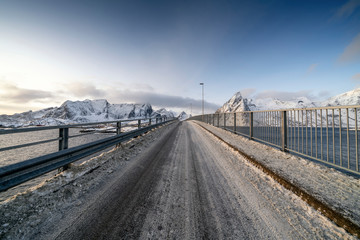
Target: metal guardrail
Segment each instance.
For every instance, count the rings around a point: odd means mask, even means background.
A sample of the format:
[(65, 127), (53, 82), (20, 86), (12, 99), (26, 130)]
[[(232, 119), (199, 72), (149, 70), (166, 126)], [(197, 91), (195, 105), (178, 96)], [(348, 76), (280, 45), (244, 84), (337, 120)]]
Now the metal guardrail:
[(260, 111), (252, 111), (229, 113), (221, 113), (201, 115), (190, 118), (190, 120), (198, 120), (219, 127), (249, 138), (298, 155), (328, 164), (329, 165), (360, 175), (359, 166), (359, 138), (358, 127), (359, 113), (360, 105), (355, 106), (342, 106), (330, 107), (291, 109)]
[[(176, 120), (177, 118), (168, 120), (165, 118), (146, 118), (142, 119), (136, 119), (116, 121), (96, 123), (92, 123), (68, 125), (43, 127), (23, 128), (18, 129), (0, 130), (0, 134), (10, 134), (28, 132), (33, 132), (52, 129), (59, 129), (59, 136), (58, 138), (41, 141), (2, 148), (0, 148), (0, 151), (6, 151), (12, 149), (20, 148), (54, 141), (58, 141), (59, 147), (59, 151), (48, 154), (43, 156), (37, 157), (13, 164), (2, 167), (0, 167), (0, 191), (4, 191), (10, 188), (37, 177), (44, 174), (62, 167), (66, 168), (71, 163), (105, 149), (137, 136), (166, 123)], [(89, 134), (81, 134), (73, 136), (69, 136), (69, 128), (98, 125), (100, 124), (115, 124), (116, 135), (75, 147), (68, 148), (68, 138), (81, 136)], [(132, 131), (121, 133), (122, 122), (133, 122), (137, 120), (137, 125), (138, 129)], [(154, 124), (152, 124), (152, 120), (156, 120)]]

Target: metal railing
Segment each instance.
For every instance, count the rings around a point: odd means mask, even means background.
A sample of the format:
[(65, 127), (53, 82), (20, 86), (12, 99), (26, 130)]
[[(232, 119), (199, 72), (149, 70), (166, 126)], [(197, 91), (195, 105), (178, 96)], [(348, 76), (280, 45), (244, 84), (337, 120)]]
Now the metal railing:
[[(0, 167), (0, 191), (4, 191), (12, 187), (54, 170), (68, 167), (70, 163), (76, 161), (113, 146), (144, 133), (163, 124), (176, 120), (176, 118), (171, 119), (161, 118), (151, 118), (133, 119), (117, 121), (100, 122), (57, 126), (35, 127), (0, 130), (0, 136), (9, 135), (18, 135), (26, 133), (33, 135), (40, 131), (53, 130), (58, 130), (58, 137), (38, 141), (30, 142), (4, 147), (0, 145), (0, 153), (17, 150), (17, 153), (21, 153), (21, 149), (57, 141), (58, 149), (49, 153), (19, 161), (15, 159), (11, 159), (11, 163)], [(82, 137), (91, 134), (104, 132), (114, 134), (112, 136), (90, 141), (81, 145), (77, 144), (69, 147), (69, 139)], [(83, 133), (71, 135), (69, 129), (78, 129), (86, 131)], [(127, 127), (131, 127), (136, 129), (125, 132), (121, 129)], [(37, 151), (36, 148), (31, 151)], [(93, 127), (90, 129), (87, 127)]]
[(194, 116), (189, 120), (199, 120), (249, 138), (295, 154), (331, 165), (359, 175), (359, 137), (358, 128), (359, 112), (360, 106), (345, 106), (293, 109), (272, 110), (264, 111), (253, 111), (230, 113), (223, 113), (209, 114), (202, 116)]

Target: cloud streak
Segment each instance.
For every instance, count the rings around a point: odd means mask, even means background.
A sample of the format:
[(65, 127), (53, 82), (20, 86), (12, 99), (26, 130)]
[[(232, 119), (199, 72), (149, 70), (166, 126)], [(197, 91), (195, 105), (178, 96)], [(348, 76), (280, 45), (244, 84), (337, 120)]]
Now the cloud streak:
[(338, 61), (342, 63), (350, 62), (355, 61), (360, 59), (360, 32), (351, 42), (345, 49), (344, 51), (339, 58)]
[(241, 95), (245, 98), (250, 98), (256, 91), (256, 89), (254, 88), (248, 88), (240, 90)]
[(261, 92), (256, 94), (255, 97), (256, 99), (271, 98), (275, 98), (281, 100), (287, 101), (288, 100), (292, 100), (299, 97), (306, 97), (313, 100), (314, 96), (311, 92), (312, 91), (306, 90), (294, 92), (279, 91), (273, 90), (269, 90), (267, 91), (263, 91)]
[(83, 97), (102, 98), (106, 95), (106, 92), (102, 90), (97, 88), (93, 85), (90, 83), (75, 82), (65, 85), (66, 89), (70, 92), (76, 97), (83, 98)]
[[(165, 94), (161, 94), (153, 92), (153, 88), (151, 86), (142, 84), (136, 84), (136, 91), (128, 89), (122, 89), (110, 87), (104, 89), (100, 89), (90, 83), (82, 83), (78, 82), (67, 86), (68, 91), (74, 96), (78, 98), (82, 98), (86, 97), (93, 98), (104, 98), (108, 100), (112, 103), (150, 103), (153, 107), (167, 108), (188, 109), (192, 104), (194, 111), (200, 110), (202, 105), (202, 101), (197, 99), (189, 98), (180, 96), (176, 96)], [(220, 107), (219, 105), (205, 101), (205, 106), (206, 110), (210, 111), (214, 111)]]
[(360, 0), (350, 0), (345, 4), (336, 12), (335, 16), (338, 18), (345, 18), (351, 16), (356, 9), (360, 6)]
[(53, 93), (47, 91), (28, 89), (20, 88), (15, 85), (7, 83), (2, 83), (1, 85), (0, 100), (5, 102), (18, 103), (27, 103), (33, 101), (39, 101), (52, 98), (54, 97)]
[(351, 79), (356, 81), (360, 81), (360, 73), (358, 73), (354, 75), (351, 77)]
[[(110, 97), (111, 101), (119, 103), (123, 102), (142, 103), (149, 103), (155, 107), (166, 108), (170, 109), (173, 108), (188, 109), (191, 104), (194, 111), (200, 111), (202, 104), (202, 100), (179, 96), (174, 96), (163, 94), (139, 91), (123, 90), (115, 90), (111, 92)], [(206, 111), (213, 111), (217, 110), (220, 106), (216, 104), (205, 101), (204, 103)]]
[(314, 71), (318, 65), (318, 63), (313, 63), (315, 64), (311, 64), (308, 68), (307, 72), (308, 74)]

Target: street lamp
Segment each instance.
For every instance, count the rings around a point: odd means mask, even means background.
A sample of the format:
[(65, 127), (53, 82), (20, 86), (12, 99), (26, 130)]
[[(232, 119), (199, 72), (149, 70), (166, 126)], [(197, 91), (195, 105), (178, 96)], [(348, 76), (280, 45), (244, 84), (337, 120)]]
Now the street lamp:
[(204, 83), (200, 83), (200, 84), (202, 87), (202, 115), (204, 115)]

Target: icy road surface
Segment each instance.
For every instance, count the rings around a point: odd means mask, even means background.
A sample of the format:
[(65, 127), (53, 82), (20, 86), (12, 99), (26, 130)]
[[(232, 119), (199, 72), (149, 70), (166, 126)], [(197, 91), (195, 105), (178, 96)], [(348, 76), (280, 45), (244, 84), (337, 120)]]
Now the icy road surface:
[(209, 135), (192, 123), (185, 122), (177, 125), (154, 145), (138, 157), (130, 167), (109, 186), (105, 192), (77, 217), (70, 221), (67, 227), (56, 236), (60, 239), (127, 239), (131, 238), (152, 239), (198, 239), (202, 238), (211, 239), (294, 239), (339, 238), (347, 237), (345, 233), (304, 203), (300, 199), (284, 189), (272, 180), (250, 165), (246, 161), (225, 147), (219, 144)]
[[(125, 144), (122, 151), (118, 150), (103, 156), (102, 166), (68, 182), (54, 191), (42, 190), (38, 194), (32, 193), (21, 195), (5, 204), (0, 209), (3, 238), (50, 239), (325, 239), (356, 239), (330, 221), (248, 162), (193, 122), (183, 122), (170, 125), (137, 139), (129, 149)], [(127, 155), (126, 151), (134, 151), (138, 147), (139, 151), (134, 154)], [(26, 212), (23, 216), (18, 211)]]

